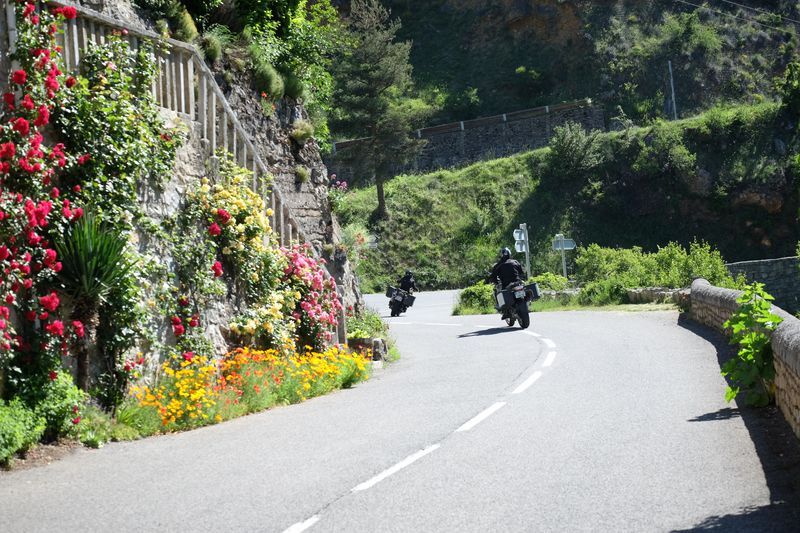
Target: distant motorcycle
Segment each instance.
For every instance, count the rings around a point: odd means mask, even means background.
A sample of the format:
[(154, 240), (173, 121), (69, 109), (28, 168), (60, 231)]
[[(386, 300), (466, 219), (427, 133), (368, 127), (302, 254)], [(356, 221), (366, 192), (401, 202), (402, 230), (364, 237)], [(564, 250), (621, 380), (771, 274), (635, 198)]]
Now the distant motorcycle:
[(526, 285), (521, 282), (516, 282), (503, 289), (499, 284), (494, 287), (494, 294), (498, 310), (502, 311), (502, 317), (510, 328), (517, 322), (522, 329), (528, 328), (530, 324), (530, 313), (528, 303), (540, 297), (538, 284), (534, 283)]
[(406, 312), (409, 307), (413, 306), (415, 299), (416, 298), (407, 291), (395, 287), (389, 286), (386, 292), (386, 296), (390, 299), (389, 304), (392, 318), (398, 316), (402, 313)]

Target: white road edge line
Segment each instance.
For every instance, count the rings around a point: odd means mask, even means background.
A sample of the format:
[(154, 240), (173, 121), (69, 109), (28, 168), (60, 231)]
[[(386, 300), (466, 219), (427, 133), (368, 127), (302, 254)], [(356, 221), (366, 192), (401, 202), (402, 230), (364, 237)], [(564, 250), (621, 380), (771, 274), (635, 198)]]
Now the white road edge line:
[(523, 392), (528, 388), (535, 382), (543, 375), (541, 371), (536, 371), (526, 380), (515, 389), (511, 394), (519, 394)]
[(556, 346), (556, 344), (551, 340), (547, 338), (543, 338), (542, 341), (550, 348), (555, 348)]
[(300, 533), (304, 531), (312, 526), (319, 521), (320, 517), (319, 515), (315, 515), (303, 522), (299, 522), (293, 525), (286, 529), (283, 533)]
[(385, 479), (401, 470), (421, 458), (439, 448), (441, 444), (435, 444), (415, 453), (365, 482), (358, 485), (351, 490), (351, 492), (363, 491), (370, 488)]
[(422, 323), (419, 325), (426, 326), (457, 326), (461, 328), (462, 324), (452, 323)]
[(547, 355), (545, 360), (542, 366), (545, 367), (550, 367), (553, 363), (555, 359), (556, 355), (556, 351), (550, 351)]
[(490, 416), (495, 412), (501, 408), (506, 405), (506, 402), (497, 402), (491, 406), (480, 413), (464, 424), (455, 431), (457, 432), (468, 431), (484, 420)]

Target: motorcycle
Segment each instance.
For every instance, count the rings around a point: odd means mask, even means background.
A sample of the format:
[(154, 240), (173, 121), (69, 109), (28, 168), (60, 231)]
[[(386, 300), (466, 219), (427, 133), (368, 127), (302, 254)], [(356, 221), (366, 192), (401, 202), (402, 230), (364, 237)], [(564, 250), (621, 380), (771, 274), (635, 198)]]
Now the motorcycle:
[(398, 316), (412, 306), (416, 298), (407, 291), (395, 287), (389, 286), (386, 292), (386, 296), (390, 299), (389, 304), (391, 317), (395, 317)]
[(528, 306), (530, 302), (541, 297), (537, 283), (526, 285), (519, 281), (508, 285), (504, 290), (499, 284), (495, 286), (494, 291), (495, 299), (497, 303), (496, 308), (502, 312), (502, 318), (511, 328), (517, 321), (522, 330), (528, 328), (530, 324), (530, 311)]

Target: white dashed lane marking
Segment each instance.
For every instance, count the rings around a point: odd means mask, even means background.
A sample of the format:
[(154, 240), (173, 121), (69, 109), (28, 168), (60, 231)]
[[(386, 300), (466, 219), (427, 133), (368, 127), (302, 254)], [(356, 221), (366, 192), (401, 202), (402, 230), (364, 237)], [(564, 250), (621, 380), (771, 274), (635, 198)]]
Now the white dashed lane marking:
[(428, 454), (434, 451), (441, 446), (437, 443), (415, 453), (391, 467), (363, 483), (358, 485), (352, 489), (352, 492), (367, 490), (381, 481), (398, 472)]
[(490, 416), (495, 412), (501, 408), (506, 405), (506, 402), (497, 402), (491, 406), (480, 413), (471, 419), (456, 430), (456, 432), (461, 432), (468, 431), (484, 420)]
[(545, 360), (542, 366), (545, 367), (550, 367), (553, 363), (555, 359), (556, 355), (556, 351), (550, 351), (547, 355)]
[(303, 522), (300, 522), (293, 525), (286, 529), (283, 533), (300, 533), (306, 530), (312, 526), (319, 521), (320, 517), (319, 515), (315, 515)]
[(543, 375), (541, 371), (536, 371), (526, 380), (515, 389), (511, 394), (519, 394), (523, 392), (539, 379)]

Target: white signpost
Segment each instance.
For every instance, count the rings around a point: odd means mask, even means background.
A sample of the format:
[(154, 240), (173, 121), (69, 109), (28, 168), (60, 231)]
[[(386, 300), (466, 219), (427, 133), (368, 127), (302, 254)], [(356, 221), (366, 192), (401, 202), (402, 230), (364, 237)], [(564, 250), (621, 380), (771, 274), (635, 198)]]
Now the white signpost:
[(513, 230), (513, 236), (515, 240), (515, 250), (520, 253), (525, 252), (525, 263), (527, 278), (531, 278), (530, 267), (530, 257), (527, 224), (525, 223), (521, 223), (519, 229)]
[(565, 238), (563, 234), (557, 234), (552, 242), (552, 246), (553, 250), (557, 251), (561, 250), (562, 265), (563, 273), (564, 277), (567, 277), (566, 261), (565, 256), (565, 250), (571, 250), (576, 248), (576, 244), (574, 240), (569, 238)]

